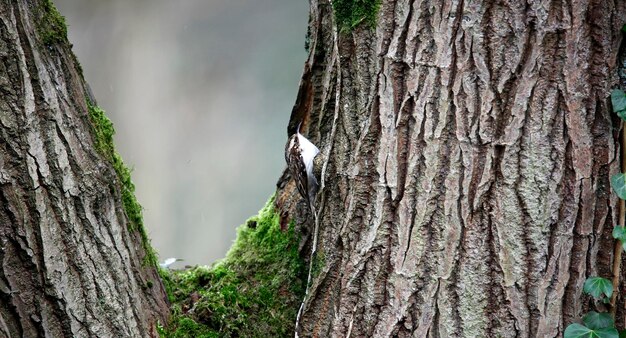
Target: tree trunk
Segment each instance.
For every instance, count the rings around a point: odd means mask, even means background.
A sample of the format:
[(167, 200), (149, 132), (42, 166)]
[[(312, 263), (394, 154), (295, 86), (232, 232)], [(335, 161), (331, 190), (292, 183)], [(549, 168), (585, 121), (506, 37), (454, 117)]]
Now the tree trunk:
[(134, 198), (128, 172), (114, 152), (110, 140), (113, 128), (88, 96), (88, 90), (66, 37), (64, 20), (48, 0), (0, 0), (0, 317), (0, 337), (137, 337), (153, 335), (157, 320), (165, 322), (168, 311), (165, 294), (154, 264), (154, 257), (142, 227), (140, 209)]
[[(378, 9), (373, 1), (311, 0), (309, 55), (289, 127), (290, 134), (302, 120), (305, 135), (320, 148), (325, 158), (317, 202), (319, 230), (310, 283), (297, 330), (301, 337), (560, 337), (568, 324), (578, 320), (593, 302), (581, 290), (587, 276), (611, 276), (613, 253), (612, 227), (617, 224), (618, 200), (609, 187), (609, 176), (620, 171), (619, 122), (610, 112), (608, 94), (618, 83), (617, 58), (626, 16), (625, 1), (586, 0), (540, 1), (491, 1), (383, 0)], [(285, 218), (294, 217), (299, 198), (292, 180), (280, 189), (276, 201)], [(624, 291), (618, 298), (618, 327), (624, 327)]]

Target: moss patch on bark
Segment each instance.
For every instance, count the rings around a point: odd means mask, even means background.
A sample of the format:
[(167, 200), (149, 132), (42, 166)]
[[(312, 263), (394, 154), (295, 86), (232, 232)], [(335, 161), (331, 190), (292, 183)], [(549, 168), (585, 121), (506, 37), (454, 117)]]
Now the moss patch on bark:
[(88, 102), (89, 115), (92, 123), (92, 129), (94, 136), (95, 147), (112, 165), (121, 183), (121, 191), (123, 207), (129, 221), (129, 231), (139, 231), (145, 253), (144, 264), (151, 266), (157, 266), (157, 256), (152, 247), (143, 222), (142, 208), (135, 196), (135, 186), (131, 179), (131, 171), (123, 162), (122, 158), (115, 150), (113, 142), (113, 136), (115, 132), (112, 122), (108, 118), (102, 109)]
[(305, 289), (305, 273), (304, 264), (298, 253), (298, 238), (292, 222), (287, 231), (281, 231), (278, 214), (274, 206), (274, 196), (257, 215), (238, 228), (238, 236), (225, 258), (211, 266), (199, 266), (186, 270), (160, 270), (172, 307), (172, 316), (169, 324), (159, 328), (161, 337), (288, 337), (293, 335), (297, 311)]
[(37, 8), (39, 13), (40, 20), (37, 21), (37, 31), (43, 43), (48, 46), (58, 43), (67, 42), (67, 28), (65, 18), (61, 15), (53, 4), (51, 0), (43, 0)]
[(337, 24), (341, 31), (350, 31), (357, 26), (363, 23), (375, 28), (377, 15), (380, 6), (381, 0), (333, 0), (332, 4)]

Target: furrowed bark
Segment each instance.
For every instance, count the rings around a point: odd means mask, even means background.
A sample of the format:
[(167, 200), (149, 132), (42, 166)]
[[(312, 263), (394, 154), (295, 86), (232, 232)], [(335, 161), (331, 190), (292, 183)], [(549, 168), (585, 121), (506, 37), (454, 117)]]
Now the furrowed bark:
[(129, 229), (129, 222), (123, 208), (120, 181), (110, 162), (96, 150), (93, 128), (87, 108), (87, 88), (65, 36), (56, 34), (61, 27), (46, 15), (57, 14), (49, 1), (1, 0), (0, 8), (0, 337), (136, 337), (153, 335), (157, 319), (164, 323), (168, 312), (166, 297), (154, 265), (143, 263), (146, 254), (140, 234)]
[[(617, 84), (617, 62), (622, 26), (626, 21), (626, 3), (619, 1), (431, 1), (382, 1), (374, 30), (363, 23), (350, 30), (338, 28), (330, 2), (311, 0), (310, 51), (290, 126), (304, 120), (309, 137), (327, 156), (317, 203), (321, 221), (317, 253), (311, 260), (317, 265), (298, 330), (301, 337), (458, 337), (561, 337), (566, 326), (580, 318), (593, 302), (581, 290), (587, 276), (612, 276), (613, 250), (611, 231), (618, 220), (618, 201), (609, 184), (609, 176), (620, 171), (619, 120), (610, 113), (608, 94)], [(287, 218), (298, 196), (292, 183), (283, 185), (276, 202)], [(624, 308), (624, 299), (619, 296), (616, 307)]]

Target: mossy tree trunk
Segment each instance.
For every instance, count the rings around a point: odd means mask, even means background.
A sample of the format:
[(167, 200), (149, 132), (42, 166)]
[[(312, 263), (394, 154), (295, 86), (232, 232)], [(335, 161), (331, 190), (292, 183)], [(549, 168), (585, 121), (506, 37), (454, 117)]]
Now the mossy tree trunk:
[[(626, 1), (498, 1), (386, 0), (380, 1), (310, 0), (309, 54), (290, 124), (290, 133), (301, 120), (305, 133), (326, 155), (317, 203), (319, 231), (312, 278), (297, 331), (301, 337), (557, 337), (593, 303), (581, 290), (586, 277), (596, 275), (610, 278), (613, 255), (611, 232), (618, 215), (617, 198), (610, 190), (609, 177), (619, 171), (619, 121), (610, 114), (608, 91), (618, 84), (617, 58), (626, 16)], [(297, 218), (299, 197), (292, 181), (281, 181), (276, 201), (285, 219)], [(617, 325), (624, 326), (624, 283), (621, 282)]]
[(113, 149), (111, 141), (112, 127), (92, 98), (88, 98), (87, 87), (66, 37), (64, 20), (48, 0), (0, 0), (0, 337), (138, 337), (154, 335), (157, 321), (165, 322), (168, 310), (164, 291), (156, 270), (154, 257), (142, 227), (140, 209), (133, 196), (133, 188), (126, 169)]

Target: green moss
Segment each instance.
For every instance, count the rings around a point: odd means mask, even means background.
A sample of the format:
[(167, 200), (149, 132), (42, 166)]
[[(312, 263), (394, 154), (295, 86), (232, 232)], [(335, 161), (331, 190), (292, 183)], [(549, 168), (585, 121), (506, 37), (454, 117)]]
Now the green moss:
[(361, 23), (365, 23), (372, 27), (376, 25), (377, 14), (380, 7), (381, 0), (334, 0), (332, 3), (336, 21), (339, 28), (343, 31), (350, 31)]
[(184, 271), (176, 271), (160, 270), (172, 307), (171, 323), (161, 330), (161, 337), (287, 337), (293, 334), (295, 319), (298, 307), (304, 293), (305, 272), (303, 263), (298, 253), (298, 238), (291, 223), (287, 232), (280, 231), (279, 216), (274, 207), (274, 198), (271, 198), (258, 214), (239, 227), (237, 239), (224, 259), (210, 267), (200, 266)]
[(53, 4), (51, 0), (42, 0), (37, 8), (39, 13), (39, 20), (37, 20), (37, 29), (40, 37), (43, 43), (48, 46), (58, 43), (67, 42), (67, 27), (65, 22), (65, 18), (61, 15)]
[(104, 110), (88, 102), (88, 107), (93, 127), (93, 131), (95, 135), (95, 139), (94, 140), (97, 150), (111, 162), (115, 153), (113, 142), (113, 136), (115, 132), (112, 122), (106, 116)]
[(325, 257), (321, 251), (317, 251), (313, 259), (311, 267), (311, 278), (313, 278), (317, 277), (322, 270), (322, 269), (325, 265)]
[(121, 184), (122, 201), (125, 212), (129, 220), (129, 230), (139, 232), (145, 252), (144, 263), (151, 266), (157, 266), (157, 261), (156, 254), (152, 248), (146, 231), (143, 222), (142, 208), (135, 196), (135, 187), (131, 179), (131, 171), (123, 162), (120, 156), (115, 150), (113, 142), (113, 136), (115, 132), (112, 122), (106, 116), (104, 111), (100, 108), (88, 102), (88, 109), (92, 124), (96, 149), (113, 165)]
[[(58, 44), (65, 44), (71, 46), (67, 37), (67, 27), (65, 19), (55, 7), (51, 0), (41, 0), (34, 9), (37, 34), (38, 34), (40, 40), (44, 46), (49, 47)], [(84, 81), (83, 68), (73, 52), (69, 54), (73, 61), (73, 65), (80, 76)]]

